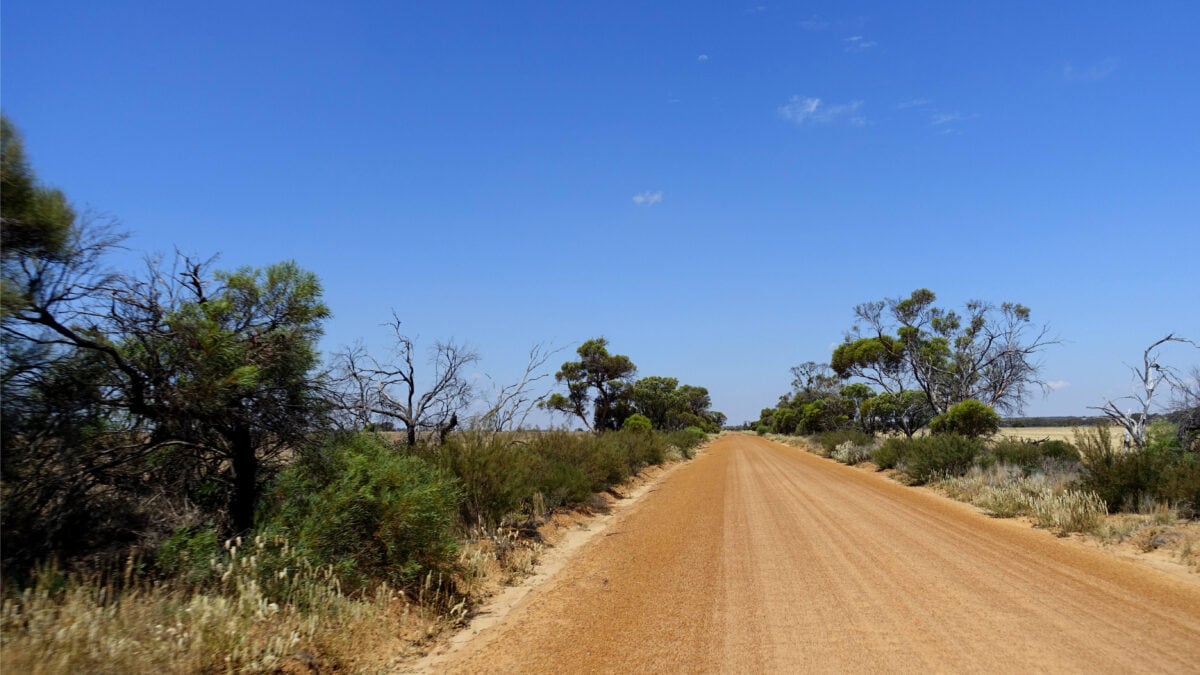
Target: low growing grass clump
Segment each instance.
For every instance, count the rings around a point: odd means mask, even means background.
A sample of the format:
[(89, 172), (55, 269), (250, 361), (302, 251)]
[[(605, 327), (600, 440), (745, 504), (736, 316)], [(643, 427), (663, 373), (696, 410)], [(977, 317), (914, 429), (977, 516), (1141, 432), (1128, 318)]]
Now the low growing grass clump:
[(1038, 526), (1049, 528), (1059, 534), (1074, 532), (1090, 532), (1096, 530), (1108, 512), (1105, 502), (1095, 492), (1075, 490), (1068, 490), (1059, 494), (1046, 491), (1032, 500), (1030, 506), (1031, 515)]
[(835, 447), (830, 456), (837, 461), (849, 465), (855, 465), (871, 460), (871, 447), (868, 445), (860, 445), (851, 440), (848, 440)]
[[(462, 616), (462, 604), (457, 611), (430, 611), (384, 583), (368, 594), (346, 594), (332, 569), (307, 566), (267, 571), (262, 561), (279, 553), (280, 543), (260, 537), (243, 548), (231, 540), (212, 561), (211, 582), (202, 587), (174, 580), (150, 581), (138, 576), (132, 559), (123, 578), (108, 580), (65, 575), (52, 567), (42, 568), (28, 588), (5, 599), (0, 617), (5, 672), (38, 673), (282, 672), (289, 666), (303, 667), (319, 653), (323, 667), (355, 671), (383, 669), (387, 660), (406, 649), (405, 639), (427, 637)], [(431, 575), (419, 594), (432, 607), (438, 591)], [(443, 594), (436, 600), (450, 609), (453, 597)]]

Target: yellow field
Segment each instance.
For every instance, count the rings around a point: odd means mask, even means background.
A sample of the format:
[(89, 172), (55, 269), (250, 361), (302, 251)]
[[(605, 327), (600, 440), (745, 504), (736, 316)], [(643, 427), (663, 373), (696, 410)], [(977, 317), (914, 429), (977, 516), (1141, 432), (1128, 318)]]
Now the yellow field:
[[(1002, 427), (995, 437), (996, 439), (1005, 438), (1016, 440), (1061, 440), (1073, 443), (1075, 427)], [(1114, 426), (1109, 428), (1109, 432), (1112, 436), (1114, 442), (1119, 445), (1124, 431)]]

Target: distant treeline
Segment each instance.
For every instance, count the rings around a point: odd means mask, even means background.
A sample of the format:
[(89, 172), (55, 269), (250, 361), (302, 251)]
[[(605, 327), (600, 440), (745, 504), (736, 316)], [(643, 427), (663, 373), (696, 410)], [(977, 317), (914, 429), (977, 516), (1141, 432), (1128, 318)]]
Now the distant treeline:
[(1107, 419), (1102, 416), (1050, 416), (1046, 417), (1021, 417), (1003, 418), (1000, 427), (1079, 427), (1092, 426), (1098, 422)]

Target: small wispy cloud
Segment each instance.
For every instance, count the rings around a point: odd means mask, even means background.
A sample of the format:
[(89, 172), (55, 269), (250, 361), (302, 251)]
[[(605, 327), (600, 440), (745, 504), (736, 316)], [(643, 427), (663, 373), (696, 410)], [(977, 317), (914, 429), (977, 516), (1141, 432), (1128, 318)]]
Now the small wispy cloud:
[(955, 111), (956, 112), (935, 112), (931, 115), (930, 120), (931, 126), (943, 126), (966, 120), (971, 117)]
[(831, 22), (815, 14), (808, 18), (799, 22), (799, 26), (806, 31), (818, 32), (828, 30), (831, 26)]
[(705, 62), (709, 60), (709, 56), (706, 54), (701, 54), (697, 56), (697, 61), (701, 62)]
[(662, 202), (664, 197), (662, 190), (658, 191), (647, 191), (637, 194), (632, 197), (632, 200), (635, 204), (643, 206), (652, 206)]
[(860, 35), (856, 35), (843, 39), (843, 50), (849, 53), (859, 53), (867, 51), (877, 46), (877, 43), (866, 39)]
[(918, 97), (904, 100), (897, 103), (896, 108), (901, 110), (913, 108), (920, 108), (929, 106), (932, 102), (927, 99)]
[(1077, 66), (1069, 62), (1064, 63), (1061, 68), (1062, 77), (1066, 80), (1096, 82), (1104, 79), (1115, 72), (1119, 65), (1119, 59), (1109, 57), (1088, 66)]
[(1067, 380), (1050, 380), (1045, 383), (1046, 387), (1050, 389), (1055, 391), (1063, 389), (1071, 385)]
[(863, 101), (857, 101), (841, 104), (827, 104), (819, 98), (810, 97), (792, 96), (788, 103), (778, 108), (778, 113), (785, 119), (799, 125), (810, 124), (831, 124), (839, 122), (844, 122), (854, 126), (862, 126), (866, 124), (866, 119), (861, 112)]

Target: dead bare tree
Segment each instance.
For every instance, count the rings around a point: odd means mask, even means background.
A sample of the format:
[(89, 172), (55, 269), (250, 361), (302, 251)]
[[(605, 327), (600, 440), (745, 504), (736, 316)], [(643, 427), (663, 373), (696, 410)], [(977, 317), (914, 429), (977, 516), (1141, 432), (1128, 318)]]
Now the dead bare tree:
[(525, 368), (517, 382), (497, 388), (494, 394), (487, 402), (487, 409), (473, 418), (471, 424), (472, 428), (487, 432), (511, 431), (523, 427), (529, 415), (548, 396), (550, 392), (537, 393), (533, 391), (534, 384), (549, 377), (549, 373), (540, 371), (551, 358), (563, 349), (551, 349), (543, 344), (536, 344), (530, 348)]
[[(1121, 426), (1125, 432), (1123, 446), (1125, 452), (1144, 448), (1146, 444), (1146, 425), (1154, 405), (1156, 393), (1164, 382), (1175, 387), (1177, 391), (1186, 390), (1181, 379), (1173, 368), (1159, 364), (1159, 350), (1163, 345), (1174, 342), (1190, 344), (1199, 347), (1196, 343), (1189, 339), (1177, 336), (1172, 333), (1154, 342), (1144, 350), (1142, 367), (1130, 366), (1140, 390), (1131, 395), (1115, 399), (1107, 399), (1104, 406), (1090, 406)], [(1122, 410), (1116, 402), (1121, 400), (1133, 402), (1133, 409)]]
[(360, 345), (345, 349), (338, 357), (342, 388), (339, 405), (354, 417), (358, 424), (365, 426), (382, 417), (400, 422), (405, 426), (407, 444), (415, 445), (419, 432), (433, 431), (441, 441), (458, 423), (458, 412), (465, 411), (474, 398), (474, 390), (465, 370), (481, 358), (470, 347), (453, 342), (436, 342), (430, 350), (426, 363), (430, 368), (427, 388), (422, 389), (418, 379), (418, 352), (415, 340), (403, 334), (400, 320), (395, 315), (387, 325), (393, 330), (395, 341), (392, 362), (383, 363), (374, 358)]

